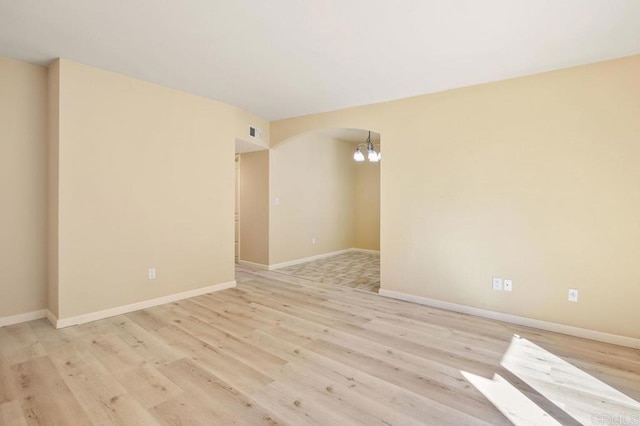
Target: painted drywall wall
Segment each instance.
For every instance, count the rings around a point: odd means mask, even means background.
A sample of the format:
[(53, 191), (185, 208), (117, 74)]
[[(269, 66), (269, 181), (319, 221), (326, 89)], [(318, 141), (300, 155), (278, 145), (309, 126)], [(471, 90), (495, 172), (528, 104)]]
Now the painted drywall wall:
[(355, 169), (354, 180), (355, 213), (354, 222), (354, 247), (356, 248), (379, 251), (380, 249), (380, 171), (381, 163), (373, 163), (368, 161), (362, 162), (357, 162), (353, 161), (352, 164)]
[[(269, 266), (269, 208), (280, 214), (278, 225), (273, 229), (276, 242), (273, 248), (280, 249), (281, 253), (274, 253), (274, 264), (353, 247), (379, 251), (379, 163), (356, 163), (352, 159), (356, 144), (320, 135), (305, 135), (291, 142), (298, 145), (275, 151), (262, 151), (240, 154), (240, 260)], [(270, 156), (272, 157), (273, 176), (278, 176), (270, 189)], [(269, 207), (269, 190), (275, 195)], [(308, 241), (315, 236), (317, 248)], [(286, 208), (280, 209), (281, 203), (287, 201)], [(353, 218), (353, 223), (347, 223), (344, 218)], [(290, 243), (296, 246), (296, 250), (289, 250)], [(315, 152), (319, 161), (309, 156)], [(338, 209), (331, 206), (340, 200)], [(280, 204), (274, 205), (276, 197)], [(290, 217), (297, 217), (293, 222)]]
[[(265, 148), (269, 147), (270, 141), (269, 133), (270, 129), (269, 122), (257, 116), (239, 108), (236, 108), (235, 126), (236, 138)], [(252, 137), (249, 132), (250, 127), (257, 127), (260, 131), (259, 137)]]
[[(272, 122), (271, 143), (274, 148), (291, 137), (320, 128), (364, 128), (380, 132), (385, 143), (381, 172), (381, 276), (383, 289), (635, 338), (640, 337), (640, 310), (636, 309), (640, 294), (640, 268), (637, 256), (640, 251), (640, 166), (640, 78), (640, 55), (626, 58), (402, 100)], [(513, 293), (491, 291), (492, 276), (513, 279)], [(568, 288), (580, 289), (579, 303), (567, 302)]]
[(240, 260), (265, 265), (269, 265), (269, 154), (269, 150), (260, 151), (241, 154), (239, 167), (240, 175), (240, 196), (239, 200), (240, 222)]
[[(353, 148), (351, 143), (318, 134), (306, 134), (296, 138), (271, 150), (270, 177), (269, 264), (275, 264), (354, 247), (353, 231), (355, 205), (354, 188)], [(312, 238), (316, 238), (316, 243), (312, 244)]]
[(45, 309), (47, 301), (46, 276), (47, 236), (46, 232), (47, 212), (46, 185), (47, 175), (47, 131), (46, 126), (47, 72), (46, 68), (0, 57), (0, 198), (1, 202), (0, 215), (0, 295), (0, 318)]
[(48, 170), (47, 175), (48, 179), (47, 186), (47, 246), (48, 250), (47, 255), (47, 310), (57, 318), (59, 314), (58, 273), (59, 251), (58, 240), (59, 222), (59, 206), (58, 202), (59, 192), (59, 140), (60, 118), (59, 112), (60, 94), (59, 90), (60, 68), (60, 60), (55, 60), (48, 67), (48, 93), (47, 104), (48, 108), (47, 123), (48, 141), (47, 158)]
[[(58, 277), (59, 318), (62, 319), (234, 280), (234, 148), (236, 108), (224, 104), (65, 60), (59, 60), (59, 190), (58, 201), (59, 225), (57, 236), (59, 262)], [(147, 279), (148, 268), (156, 267), (157, 279)]]

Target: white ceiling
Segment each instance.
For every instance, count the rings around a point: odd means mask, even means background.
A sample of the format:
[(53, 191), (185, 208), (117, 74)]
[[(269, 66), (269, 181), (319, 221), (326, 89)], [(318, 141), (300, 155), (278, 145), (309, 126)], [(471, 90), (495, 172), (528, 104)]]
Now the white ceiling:
[(629, 0), (207, 0), (158, 1), (154, 0), (0, 0), (0, 55), (40, 64), (61, 57), (233, 104), (271, 120), (428, 93), (640, 53), (640, 0)]

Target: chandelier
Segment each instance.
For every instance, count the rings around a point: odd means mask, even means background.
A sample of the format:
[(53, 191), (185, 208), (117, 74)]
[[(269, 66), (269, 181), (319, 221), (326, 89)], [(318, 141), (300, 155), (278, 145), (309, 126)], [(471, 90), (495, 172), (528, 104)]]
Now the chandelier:
[(361, 162), (365, 161), (365, 157), (363, 151), (362, 153), (361, 147), (366, 147), (367, 153), (367, 157), (370, 162), (378, 162), (381, 160), (380, 145), (377, 143), (378, 151), (375, 150), (374, 145), (371, 141), (371, 133), (369, 130), (368, 135), (366, 142), (362, 143), (358, 145), (354, 154), (353, 159), (357, 162)]

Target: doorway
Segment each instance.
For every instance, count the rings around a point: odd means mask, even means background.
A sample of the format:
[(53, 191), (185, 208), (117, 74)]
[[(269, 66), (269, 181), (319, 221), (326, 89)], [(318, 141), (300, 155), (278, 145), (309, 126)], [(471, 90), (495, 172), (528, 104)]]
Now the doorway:
[[(270, 223), (270, 269), (277, 273), (322, 283), (344, 286), (366, 291), (378, 292), (380, 280), (380, 161), (354, 161), (354, 154), (358, 148), (367, 150), (368, 130), (350, 129), (325, 129), (297, 136), (272, 149), (270, 168), (270, 189), (272, 196)], [(371, 145), (380, 153), (380, 135), (371, 131)]]

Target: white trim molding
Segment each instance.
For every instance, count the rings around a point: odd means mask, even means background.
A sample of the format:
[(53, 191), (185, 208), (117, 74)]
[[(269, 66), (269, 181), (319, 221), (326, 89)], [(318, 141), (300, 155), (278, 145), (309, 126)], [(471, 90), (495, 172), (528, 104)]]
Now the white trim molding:
[(375, 250), (359, 248), (352, 248), (351, 251), (358, 252), (368, 253), (373, 254), (380, 254), (380, 252), (379, 250)]
[(275, 264), (268, 265), (268, 269), (269, 271), (290, 266), (296, 265), (337, 255), (350, 252), (362, 252), (379, 254), (381, 252), (372, 250), (356, 248), (349, 248), (336, 251), (293, 260)]
[(379, 289), (379, 295), (386, 297), (406, 301), (428, 306), (472, 315), (495, 320), (544, 330), (593, 340), (632, 348), (636, 349), (640, 349), (640, 339), (592, 330), (556, 323), (524, 317), (447, 302), (390, 290)]
[(41, 319), (46, 317), (46, 309), (41, 310), (28, 312), (11, 316), (4, 317), (0, 317), (0, 327), (17, 324), (34, 320)]
[(46, 317), (51, 324), (55, 327), (56, 323), (57, 325), (58, 320), (57, 316), (53, 314), (50, 310), (47, 310), (46, 313)]
[(286, 267), (300, 264), (315, 260), (317, 260), (352, 251), (354, 249), (348, 248), (350, 249), (345, 249), (327, 253), (312, 256), (303, 258), (296, 259), (289, 261), (269, 265), (269, 270), (273, 270)]
[(262, 264), (238, 259), (237, 263), (241, 266), (252, 269), (263, 270), (269, 270), (269, 265)]
[(152, 307), (205, 294), (236, 287), (236, 280), (224, 283), (218, 284), (170, 295), (147, 300), (126, 305), (89, 313), (73, 317), (59, 319), (49, 311), (46, 316), (56, 329), (85, 323), (102, 319), (127, 313)]

